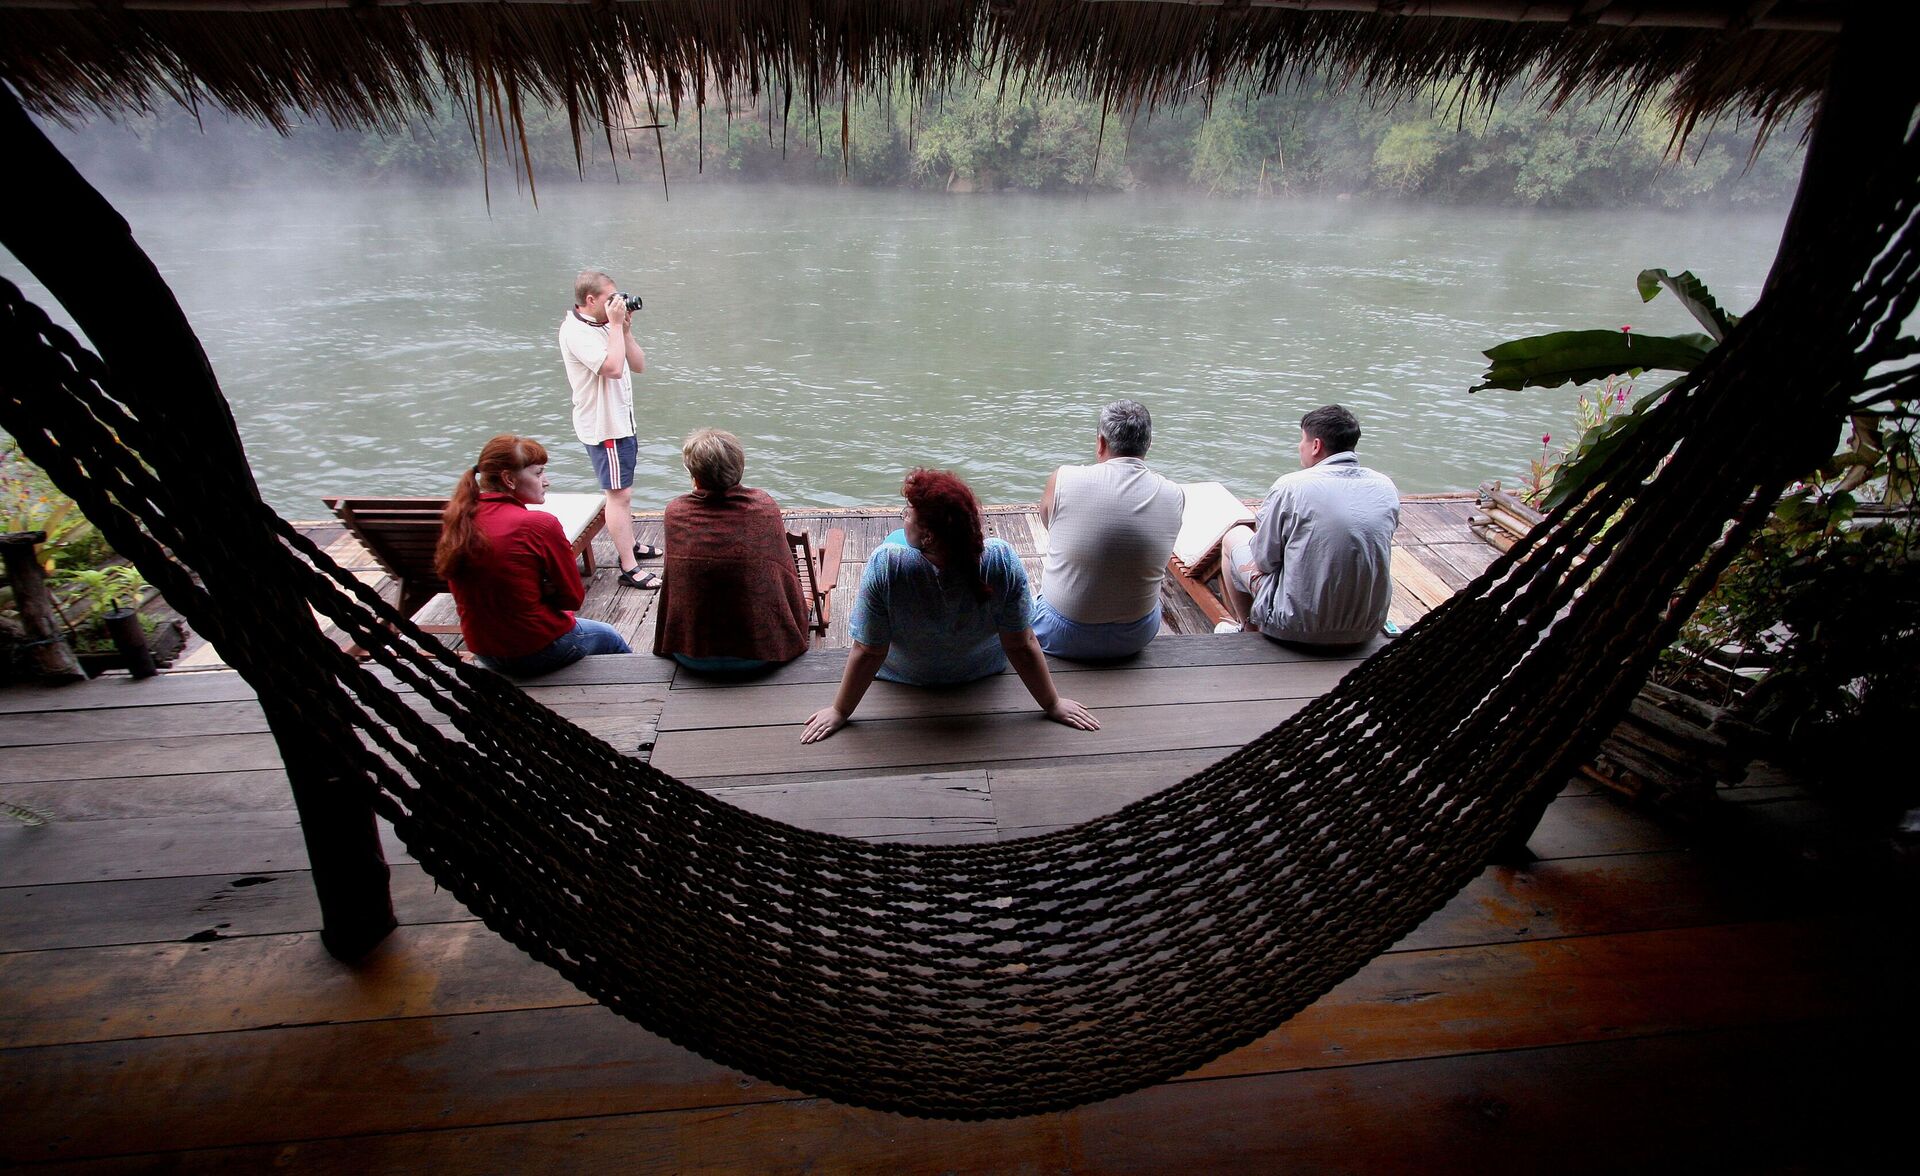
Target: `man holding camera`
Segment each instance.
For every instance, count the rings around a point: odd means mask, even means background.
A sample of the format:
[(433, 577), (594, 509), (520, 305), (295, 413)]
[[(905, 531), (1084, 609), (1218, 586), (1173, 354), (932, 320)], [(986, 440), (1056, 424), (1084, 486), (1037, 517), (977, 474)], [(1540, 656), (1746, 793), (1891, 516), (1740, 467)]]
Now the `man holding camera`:
[(589, 269), (576, 276), (574, 306), (559, 328), (558, 339), (571, 389), (574, 425), (578, 438), (586, 447), (606, 496), (605, 525), (622, 565), (618, 583), (630, 588), (657, 589), (662, 582), (658, 573), (638, 569), (639, 559), (660, 557), (660, 549), (634, 543), (631, 511), (631, 484), (638, 453), (632, 401), (632, 375), (644, 371), (645, 354), (630, 333), (630, 315), (639, 300), (619, 293), (610, 275)]

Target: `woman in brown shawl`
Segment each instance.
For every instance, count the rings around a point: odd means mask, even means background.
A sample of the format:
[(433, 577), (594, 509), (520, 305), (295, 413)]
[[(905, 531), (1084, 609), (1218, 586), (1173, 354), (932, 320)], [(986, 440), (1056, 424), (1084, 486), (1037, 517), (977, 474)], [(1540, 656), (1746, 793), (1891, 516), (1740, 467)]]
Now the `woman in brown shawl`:
[(763, 491), (740, 485), (746, 457), (737, 438), (721, 429), (703, 428), (688, 436), (682, 447), (683, 460), (694, 484), (693, 492), (671, 500), (664, 511), (666, 581), (661, 590), (654, 651), (698, 671), (741, 671), (790, 660), (808, 649), (807, 606), (785, 537), (785, 526), (777, 503)]

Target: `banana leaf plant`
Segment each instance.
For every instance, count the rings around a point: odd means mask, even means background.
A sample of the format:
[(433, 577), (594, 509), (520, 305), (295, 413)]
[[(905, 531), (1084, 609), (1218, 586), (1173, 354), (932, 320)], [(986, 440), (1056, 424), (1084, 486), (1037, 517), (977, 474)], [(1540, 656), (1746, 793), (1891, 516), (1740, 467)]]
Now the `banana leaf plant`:
[[(1640, 272), (1636, 285), (1644, 303), (1668, 289), (1703, 327), (1704, 333), (1668, 336), (1636, 334), (1630, 328), (1563, 331), (1513, 340), (1484, 351), (1491, 364), (1480, 383), (1468, 389), (1472, 393), (1488, 389), (1515, 390), (1578, 384), (1620, 376), (1634, 378), (1650, 370), (1690, 373), (1739, 321), (1722, 309), (1705, 286), (1688, 270), (1676, 275), (1655, 267)], [(1680, 377), (1638, 399), (1631, 411), (1610, 416), (1583, 434), (1569, 450), (1541, 505), (1547, 511), (1579, 498), (1590, 488), (1596, 469), (1645, 422), (1645, 414)]]

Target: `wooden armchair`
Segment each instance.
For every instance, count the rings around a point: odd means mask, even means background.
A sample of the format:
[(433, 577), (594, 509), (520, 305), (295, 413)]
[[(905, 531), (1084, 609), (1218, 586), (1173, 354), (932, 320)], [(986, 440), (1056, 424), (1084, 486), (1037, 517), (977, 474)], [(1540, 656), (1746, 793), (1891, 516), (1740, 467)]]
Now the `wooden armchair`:
[(801, 586), (807, 597), (809, 605), (809, 627), (818, 639), (827, 633), (830, 622), (831, 593), (836, 586), (845, 542), (845, 532), (839, 528), (832, 528), (826, 532), (821, 546), (816, 551), (807, 532), (787, 532), (787, 537)]
[(1255, 514), (1219, 482), (1206, 482), (1183, 485), (1186, 503), (1182, 526), (1167, 565), (1167, 572), (1189, 596), (1211, 625), (1230, 618), (1230, 613), (1207, 581), (1223, 574), (1221, 541), (1227, 531), (1237, 524), (1254, 525)]

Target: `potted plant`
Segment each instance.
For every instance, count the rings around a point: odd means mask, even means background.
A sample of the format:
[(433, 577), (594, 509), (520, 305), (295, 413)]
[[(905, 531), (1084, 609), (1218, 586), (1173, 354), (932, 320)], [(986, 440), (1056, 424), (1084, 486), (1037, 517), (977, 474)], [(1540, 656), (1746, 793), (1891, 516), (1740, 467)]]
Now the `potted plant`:
[(184, 643), (183, 625), (176, 619), (164, 621), (138, 613), (149, 586), (139, 569), (123, 563), (101, 567), (57, 571), (51, 579), (68, 593), (59, 606), (69, 626), (69, 638), (84, 670), (92, 677), (106, 669), (129, 668), (127, 653), (109, 629), (108, 620), (128, 609), (134, 614), (155, 664), (168, 665)]

